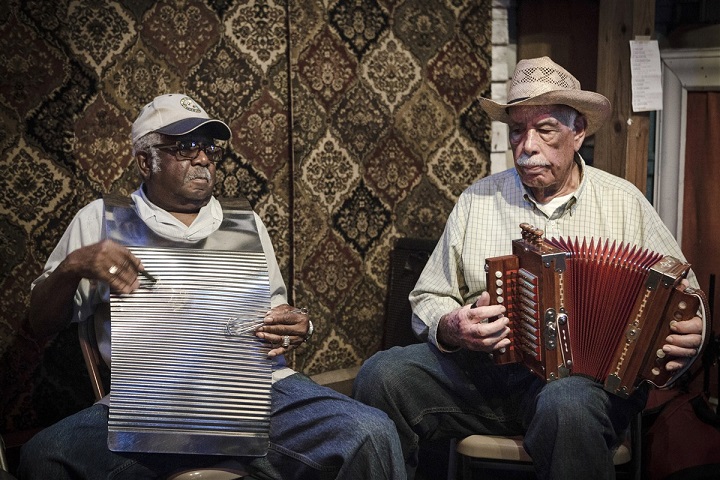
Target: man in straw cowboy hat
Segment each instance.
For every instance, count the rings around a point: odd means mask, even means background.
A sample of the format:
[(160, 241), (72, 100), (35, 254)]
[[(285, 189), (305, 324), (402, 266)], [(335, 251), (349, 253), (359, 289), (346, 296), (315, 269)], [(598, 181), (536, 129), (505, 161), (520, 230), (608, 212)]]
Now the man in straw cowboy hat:
[[(547, 57), (519, 61), (513, 76), (507, 104), (481, 98), (481, 105), (491, 118), (508, 124), (515, 168), (476, 181), (460, 197), (448, 219), (444, 233), (410, 296), (413, 328), (425, 343), (379, 352), (364, 364), (355, 382), (355, 398), (386, 411), (398, 427), (409, 477), (413, 479), (419, 445), (424, 441), (462, 437), (473, 434), (524, 435), (525, 448), (531, 456), (540, 479), (614, 478), (613, 451), (633, 416), (643, 408), (648, 395), (644, 387), (626, 399), (606, 392), (601, 384), (583, 376), (570, 376), (548, 383), (518, 363), (496, 365), (488, 354), (510, 346), (508, 320), (503, 306), (490, 305), (484, 268), (485, 259), (511, 253), (511, 242), (520, 236), (519, 224), (528, 223), (543, 229), (548, 237), (595, 237), (641, 246), (666, 255), (683, 258), (680, 248), (643, 195), (629, 182), (589, 166), (578, 153), (585, 137), (596, 132), (611, 113), (609, 100), (599, 94), (582, 90), (579, 83), (570, 73)], [(697, 356), (704, 332), (701, 318), (675, 323), (663, 349), (673, 360), (666, 364), (669, 370), (682, 369)]]

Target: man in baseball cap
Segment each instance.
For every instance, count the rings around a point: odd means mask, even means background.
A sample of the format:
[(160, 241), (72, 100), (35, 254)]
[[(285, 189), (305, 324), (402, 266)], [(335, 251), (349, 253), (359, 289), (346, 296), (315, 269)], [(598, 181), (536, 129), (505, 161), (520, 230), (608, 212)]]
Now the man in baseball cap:
[[(529, 338), (539, 335), (543, 325), (532, 327), (529, 314), (524, 320), (525, 328), (510, 325), (503, 297), (505, 284), (486, 284), (485, 259), (512, 254), (512, 242), (521, 236), (520, 224), (526, 223), (542, 229), (547, 237), (594, 238), (634, 245), (682, 259), (681, 249), (643, 194), (627, 181), (587, 165), (578, 152), (586, 136), (596, 132), (610, 115), (610, 101), (598, 93), (583, 90), (575, 77), (548, 57), (520, 60), (511, 79), (507, 103), (481, 98), (481, 106), (492, 119), (507, 123), (515, 168), (477, 180), (462, 193), (447, 221), (445, 230), (410, 296), (413, 330), (427, 342), (379, 352), (364, 363), (354, 383), (355, 398), (387, 412), (398, 428), (410, 480), (413, 476), (419, 449), (422, 443), (479, 434), (524, 435), (524, 447), (532, 458), (539, 479), (614, 479), (613, 453), (633, 417), (641, 411), (648, 395), (644, 385), (627, 398), (606, 391), (601, 383), (583, 375), (571, 375), (549, 382), (533, 373), (521, 363), (496, 364), (491, 356), (506, 351), (528, 351)], [(676, 378), (697, 358), (706, 326), (698, 317), (673, 323), (661, 352), (667, 363), (663, 366)], [(689, 276), (690, 284), (698, 286), (694, 275)], [(599, 279), (586, 278), (590, 287)], [(614, 298), (602, 298), (600, 302), (614, 302)]]
[[(74, 217), (31, 289), (30, 328), (41, 338), (55, 334), (75, 322), (90, 321), (95, 325), (98, 348), (107, 365), (118, 353), (110, 338), (118, 333), (110, 319), (110, 293), (131, 297), (148, 295), (139, 278), (158, 273), (145, 271), (140, 252), (136, 256), (127, 245), (200, 250), (209, 245), (261, 247), (267, 269), (247, 286), (263, 307), (259, 318), (241, 303), (239, 317), (252, 327), (242, 336), (254, 336), (265, 343), (273, 364), (269, 439), (263, 440), (259, 430), (257, 439), (266, 443), (267, 455), (235, 458), (258, 478), (315, 479), (326, 478), (400, 480), (406, 477), (396, 429), (384, 413), (315, 383), (286, 366), (284, 356), (309, 340), (314, 330), (306, 310), (288, 305), (287, 290), (265, 225), (257, 214), (239, 219), (229, 215), (222, 202), (213, 196), (217, 165), (223, 161), (223, 147), (215, 141), (230, 139), (230, 128), (221, 121), (210, 118), (203, 108), (185, 94), (167, 94), (159, 96), (142, 109), (132, 128), (132, 149), (143, 184), (125, 200), (97, 199), (86, 206)], [(118, 479), (167, 478), (189, 467), (210, 466), (221, 460), (217, 456), (155, 453), (154, 447), (143, 448), (143, 441), (133, 445), (140, 450), (132, 454), (111, 451), (108, 445), (108, 398), (45, 429), (24, 445), (18, 475), (22, 480), (83, 478), (90, 479), (113, 478)], [(228, 272), (218, 268), (215, 277), (205, 265), (186, 275), (213, 277), (201, 301), (189, 301), (188, 315), (213, 314), (218, 297), (238, 298), (242, 295), (222, 284)], [(189, 435), (167, 433), (168, 443), (194, 445), (201, 441)], [(160, 293), (152, 301), (167, 307), (172, 300)], [(244, 340), (233, 343), (237, 349), (256, 348)], [(215, 422), (214, 412), (207, 412), (203, 425)], [(106, 221), (122, 208), (122, 221)], [(199, 326), (197, 343), (207, 341)], [(263, 398), (248, 400), (248, 410)], [(251, 439), (237, 435), (238, 446)], [(135, 311), (139, 323), (145, 320), (142, 312)], [(264, 266), (253, 256), (254, 269)], [(217, 412), (217, 424), (222, 426), (222, 412)], [(235, 359), (230, 343), (226, 354)], [(257, 383), (266, 383), (258, 371)], [(141, 349), (146, 347), (134, 344), (129, 349)], [(157, 344), (168, 340), (158, 336)]]

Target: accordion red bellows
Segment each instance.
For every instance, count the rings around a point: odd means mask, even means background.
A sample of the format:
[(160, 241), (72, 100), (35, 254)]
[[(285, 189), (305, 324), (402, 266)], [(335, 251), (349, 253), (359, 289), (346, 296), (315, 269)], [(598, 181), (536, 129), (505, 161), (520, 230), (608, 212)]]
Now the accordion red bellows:
[(523, 362), (540, 377), (551, 380), (570, 375), (584, 375), (604, 384), (607, 391), (626, 398), (644, 381), (662, 388), (670, 386), (687, 368), (671, 374), (665, 368), (668, 359), (662, 350), (673, 320), (687, 320), (697, 315), (705, 319), (705, 332), (709, 321), (705, 297), (701, 290), (679, 286), (690, 270), (690, 265), (677, 259), (625, 244), (592, 239), (543, 239), (543, 232), (527, 224), (521, 224), (522, 238), (512, 242), (513, 254), (486, 259), (487, 287), (491, 295), (491, 304), (504, 304), (510, 323), (512, 344), (508, 349), (492, 354), (498, 364)]

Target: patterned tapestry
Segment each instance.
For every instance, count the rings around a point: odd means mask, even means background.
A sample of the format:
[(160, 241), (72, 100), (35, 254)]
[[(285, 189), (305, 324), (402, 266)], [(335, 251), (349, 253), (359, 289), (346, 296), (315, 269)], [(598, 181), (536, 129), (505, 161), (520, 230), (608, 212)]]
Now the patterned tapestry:
[(288, 360), (294, 368), (309, 374), (358, 365), (380, 348), (391, 250), (399, 237), (438, 238), (454, 201), (464, 188), (489, 172), (489, 122), (476, 103), (477, 96), (489, 96), (491, 0), (158, 0), (56, 0), (7, 0), (0, 5), (0, 163), (5, 173), (0, 179), (0, 329), (2, 433), (42, 427), (93, 402), (74, 328), (44, 341), (35, 340), (25, 329), (31, 284), (74, 214), (84, 205), (108, 192), (128, 193), (139, 186), (130, 151), (129, 129), (140, 108), (158, 94), (184, 91), (232, 127), (233, 137), (218, 171), (217, 196), (245, 195), (268, 227), (293, 302), (310, 310), (317, 334)]

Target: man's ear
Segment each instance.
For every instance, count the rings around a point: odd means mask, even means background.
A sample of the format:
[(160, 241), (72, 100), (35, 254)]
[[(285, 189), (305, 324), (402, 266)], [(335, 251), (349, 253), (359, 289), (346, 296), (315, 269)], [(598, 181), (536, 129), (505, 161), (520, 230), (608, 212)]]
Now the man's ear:
[(135, 158), (136, 164), (141, 177), (145, 180), (149, 179), (152, 169), (151, 165), (152, 161), (149, 155), (145, 152), (136, 152)]
[(581, 115), (578, 115), (575, 120), (574, 125), (574, 148), (575, 152), (579, 151), (583, 143), (586, 136), (587, 122), (585, 117)]

